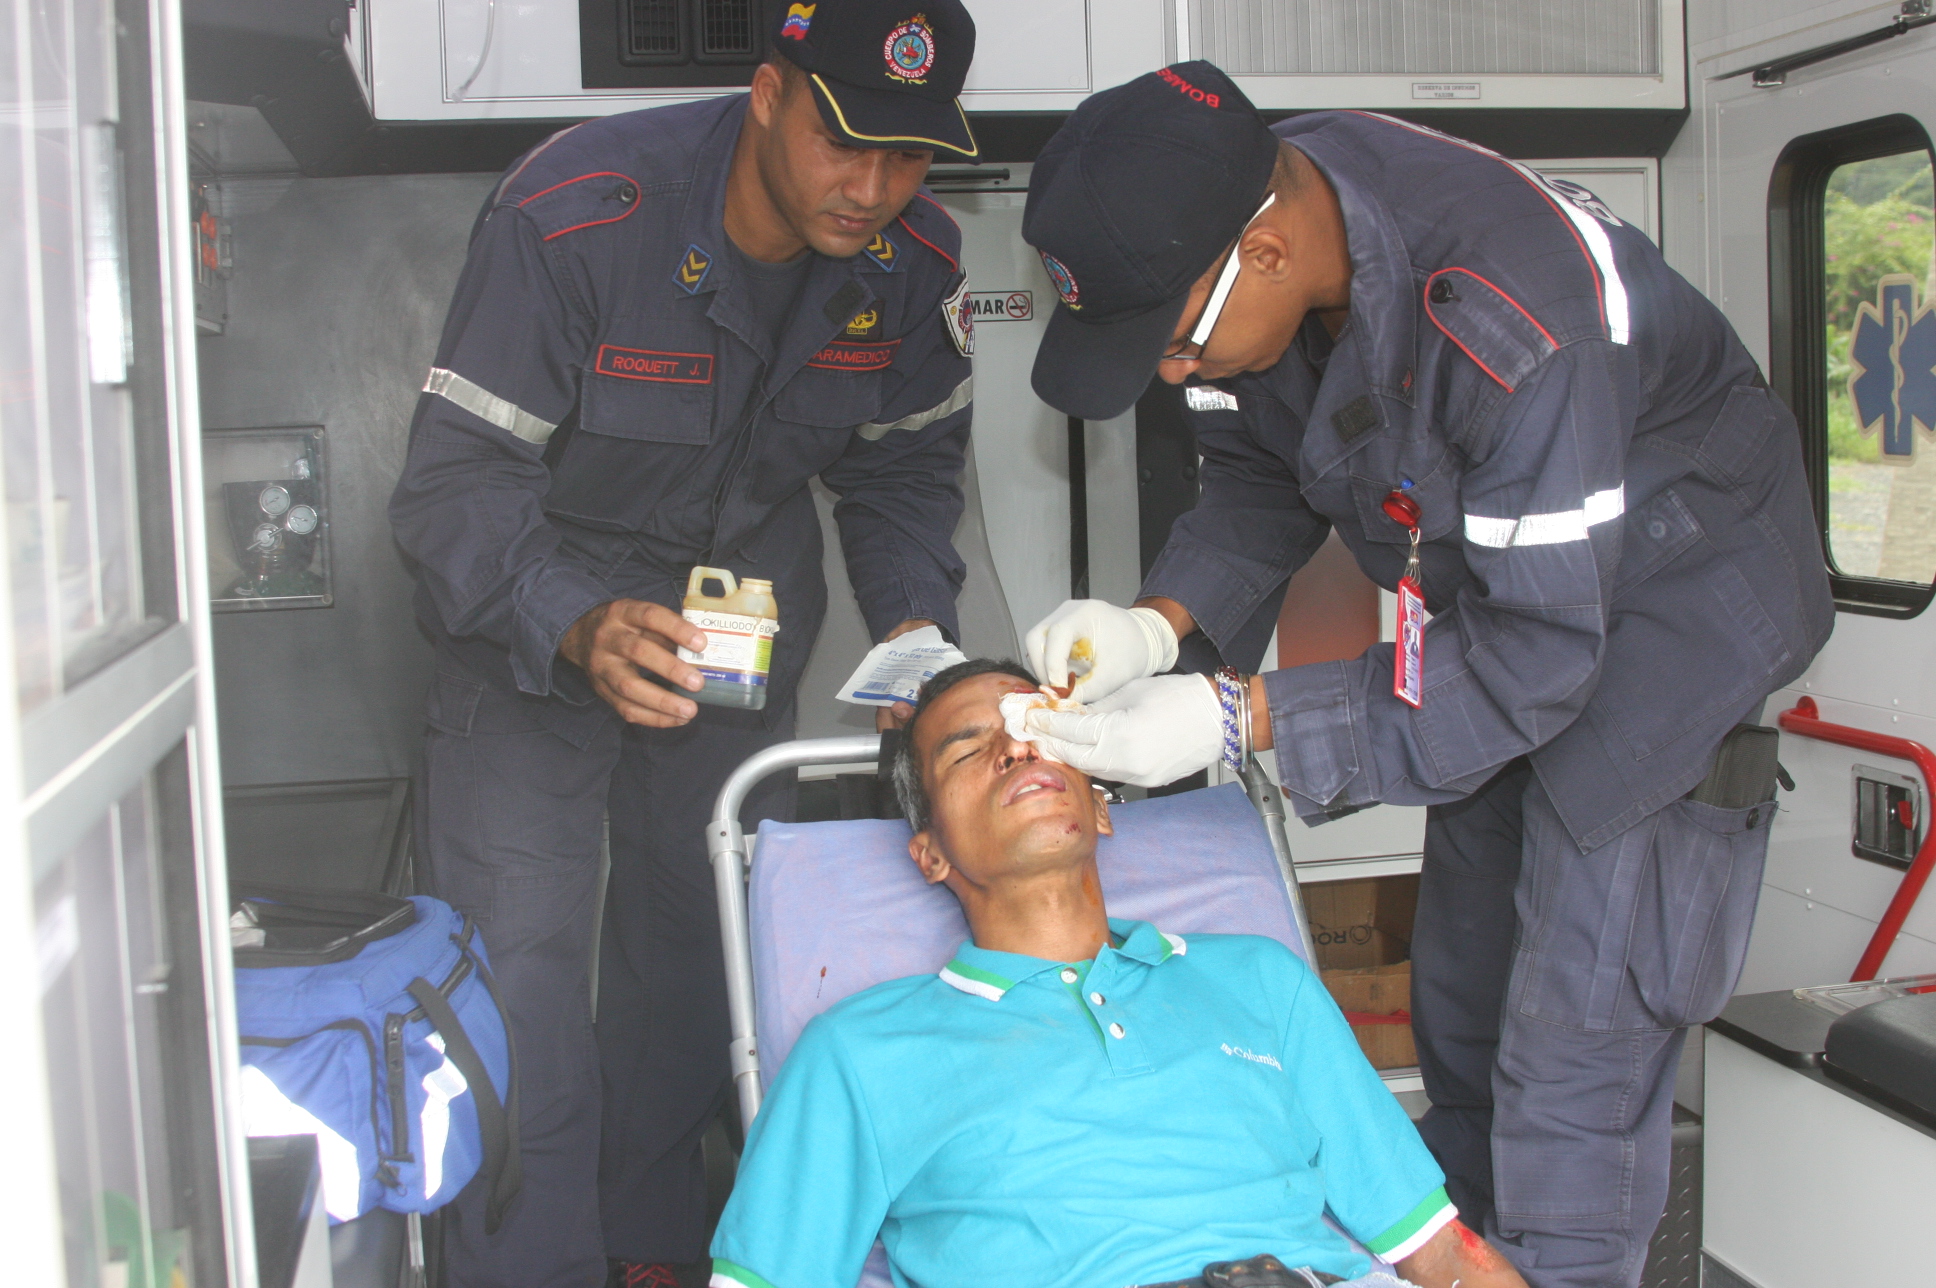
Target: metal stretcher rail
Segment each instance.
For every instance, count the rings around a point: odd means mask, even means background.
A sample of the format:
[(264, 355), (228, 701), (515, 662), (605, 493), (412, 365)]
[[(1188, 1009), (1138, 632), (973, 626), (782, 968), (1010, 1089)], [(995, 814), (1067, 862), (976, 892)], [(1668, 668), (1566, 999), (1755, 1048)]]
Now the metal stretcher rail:
[[(791, 741), (757, 753), (733, 771), (719, 793), (707, 831), (707, 845), (714, 872), (725, 966), (731, 1031), (730, 1062), (744, 1126), (750, 1127), (762, 1101), (756, 1027), (756, 1005), (746, 891), (750, 865), (747, 841), (739, 820), (740, 811), (754, 786), (773, 773), (805, 766), (870, 762), (878, 760), (880, 739), (875, 735)], [(1253, 757), (1241, 775), (1249, 798), (1261, 817), (1285, 888), (1306, 961), (1315, 964), (1317, 956), (1287, 837), (1282, 794)]]

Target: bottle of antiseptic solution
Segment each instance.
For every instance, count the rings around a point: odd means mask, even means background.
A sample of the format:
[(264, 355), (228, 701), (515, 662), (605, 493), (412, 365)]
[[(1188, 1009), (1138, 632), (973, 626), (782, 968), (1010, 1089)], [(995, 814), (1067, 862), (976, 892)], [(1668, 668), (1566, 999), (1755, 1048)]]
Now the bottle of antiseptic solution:
[[(678, 658), (699, 668), (705, 681), (702, 691), (690, 695), (701, 703), (747, 709), (762, 709), (766, 702), (773, 638), (778, 633), (777, 606), (770, 581), (750, 578), (739, 582), (729, 570), (696, 565), (691, 572), (683, 605), (683, 618), (707, 633), (708, 644), (702, 654), (680, 647)], [(724, 592), (717, 597), (701, 593), (708, 581), (717, 581)]]

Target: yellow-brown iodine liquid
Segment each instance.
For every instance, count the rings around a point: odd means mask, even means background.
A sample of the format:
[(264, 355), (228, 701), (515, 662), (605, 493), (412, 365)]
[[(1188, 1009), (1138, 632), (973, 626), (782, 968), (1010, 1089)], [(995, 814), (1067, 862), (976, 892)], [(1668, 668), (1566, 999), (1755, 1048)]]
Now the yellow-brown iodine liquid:
[[(690, 695), (698, 702), (747, 709), (762, 709), (766, 703), (773, 637), (778, 633), (777, 606), (770, 581), (750, 578), (738, 582), (730, 570), (698, 566), (692, 569), (683, 603), (683, 618), (707, 633), (708, 644), (702, 653), (680, 647), (678, 657), (699, 669), (705, 681), (702, 691)], [(702, 594), (705, 582), (718, 581), (724, 593), (717, 597)]]

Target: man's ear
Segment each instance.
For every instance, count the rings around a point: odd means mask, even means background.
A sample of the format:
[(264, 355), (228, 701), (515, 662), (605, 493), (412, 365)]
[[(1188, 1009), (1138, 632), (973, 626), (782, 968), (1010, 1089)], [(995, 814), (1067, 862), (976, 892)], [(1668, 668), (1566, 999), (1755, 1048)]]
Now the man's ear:
[(1113, 829), (1106, 792), (1101, 786), (1092, 784), (1094, 795), (1096, 814), (1096, 830), (1099, 835), (1113, 836)]
[(952, 873), (952, 865), (942, 852), (931, 831), (925, 830), (911, 837), (909, 844), (910, 855), (926, 881), (930, 884), (942, 883)]
[(785, 93), (785, 77), (783, 71), (771, 62), (765, 62), (756, 67), (749, 91), (749, 111), (761, 127), (770, 129), (774, 124)]
[(1260, 220), (1247, 231), (1237, 251), (1243, 258), (1243, 266), (1245, 270), (1272, 281), (1280, 280), (1290, 272), (1293, 261), (1291, 242), (1284, 232), (1266, 220)]

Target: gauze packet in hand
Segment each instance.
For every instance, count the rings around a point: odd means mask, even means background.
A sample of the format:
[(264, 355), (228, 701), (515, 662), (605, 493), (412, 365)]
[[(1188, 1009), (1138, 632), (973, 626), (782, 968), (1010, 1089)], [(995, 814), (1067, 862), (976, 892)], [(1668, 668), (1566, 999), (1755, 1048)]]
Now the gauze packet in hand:
[(939, 627), (930, 625), (878, 644), (871, 650), (835, 696), (839, 700), (853, 704), (884, 707), (900, 702), (914, 702), (923, 683), (940, 671), (968, 659), (943, 637)]

